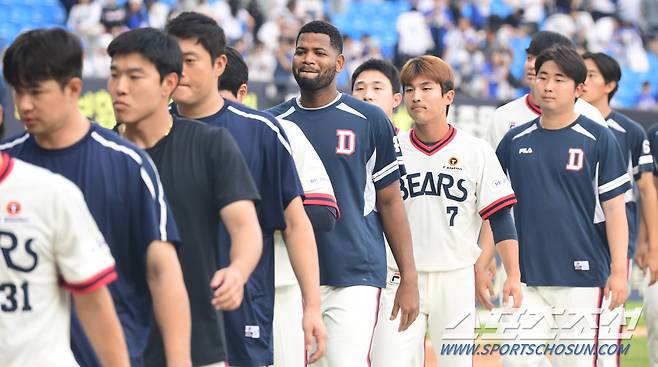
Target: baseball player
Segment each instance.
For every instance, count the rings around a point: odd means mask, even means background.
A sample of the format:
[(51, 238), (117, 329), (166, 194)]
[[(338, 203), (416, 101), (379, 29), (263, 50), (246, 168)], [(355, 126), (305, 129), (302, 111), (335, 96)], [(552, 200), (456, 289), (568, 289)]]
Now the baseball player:
[[(514, 214), (519, 241), (520, 262), (524, 307), (516, 317), (527, 311), (541, 314), (543, 318), (529, 329), (518, 328), (518, 338), (512, 343), (571, 344), (596, 346), (598, 328), (581, 319), (570, 326), (569, 309), (596, 310), (602, 308), (604, 296), (611, 310), (624, 303), (627, 295), (627, 267), (628, 229), (625, 213), (624, 194), (630, 187), (626, 163), (611, 131), (574, 111), (574, 102), (581, 94), (587, 71), (582, 58), (569, 46), (556, 46), (540, 54), (536, 59), (534, 95), (542, 110), (541, 116), (508, 132), (498, 146), (497, 153), (503, 169), (507, 172), (518, 199)], [(566, 353), (551, 355), (552, 366), (575, 367), (596, 365), (598, 356), (586, 353)], [(543, 353), (529, 354), (518, 353), (503, 355), (504, 366), (543, 366), (546, 362)], [(561, 329), (555, 340), (537, 340), (537, 335), (551, 335), (551, 324)], [(567, 314), (554, 316), (547, 310), (566, 309)], [(577, 333), (579, 339), (569, 336)]]
[(386, 258), (382, 231), (385, 233), (401, 271), (401, 283), (396, 296), (391, 316), (395, 318), (401, 310), (399, 325), (401, 330), (405, 330), (417, 316), (418, 308), (417, 274), (414, 266), (409, 229), (399, 191), (399, 174), (395, 139), (391, 125), (383, 111), (377, 107), (338, 92), (336, 88), (336, 74), (344, 68), (341, 32), (325, 21), (313, 21), (304, 25), (298, 33), (295, 52), (292, 62), (293, 74), (300, 88), (301, 96), (285, 102), (269, 110), (278, 117), (292, 121), (300, 127), (318, 154), (331, 180), (342, 217), (332, 232), (315, 234), (319, 252), (323, 316), (327, 331), (327, 354), (320, 365), (360, 367), (369, 365), (369, 352), (379, 304), (380, 288), (385, 287), (386, 271)]
[(100, 360), (107, 366), (130, 366), (124, 338), (107, 285), (117, 277), (112, 256), (77, 187), (63, 177), (0, 153), (0, 248), (4, 256), (0, 263), (0, 309), (0, 365), (8, 367), (52, 365), (55, 361), (60, 366), (78, 366), (70, 349), (70, 320), (71, 312), (69, 291), (73, 296), (78, 316)]
[(445, 330), (446, 326), (460, 317), (464, 310), (475, 310), (475, 289), (474, 266), (480, 254), (477, 241), (483, 219), (489, 219), (509, 276), (504, 293), (513, 296), (517, 308), (521, 303), (520, 279), (516, 233), (510, 209), (517, 201), (491, 147), (485, 142), (457, 129), (446, 121), (447, 108), (452, 102), (455, 94), (453, 73), (446, 63), (434, 56), (422, 56), (408, 61), (400, 72), (405, 104), (415, 123), (414, 128), (399, 136), (407, 173), (401, 179), (401, 188), (412, 233), (415, 261), (419, 273), (420, 315), (407, 331), (399, 332), (397, 326), (389, 317), (400, 275), (393, 259), (389, 258), (387, 286), (382, 295), (381, 306), (373, 344), (372, 357), (374, 366), (423, 366), (424, 357), (423, 340), (428, 330), (437, 351), (439, 365), (472, 366), (472, 355), (442, 355), (438, 352), (443, 344), (461, 342), (473, 343), (473, 338), (462, 340), (450, 338), (449, 333), (472, 335), (475, 321), (473, 312), (453, 330)]
[[(538, 97), (534, 92), (534, 87), (536, 79), (535, 64), (536, 59), (543, 51), (556, 45), (570, 46), (574, 47), (573, 42), (561, 34), (549, 31), (539, 31), (533, 35), (531, 42), (526, 51), (526, 61), (524, 67), (523, 81), (532, 91), (496, 109), (487, 131), (486, 138), (495, 150), (500, 141), (510, 128), (518, 126), (535, 119), (541, 114), (541, 108), (538, 102)], [(576, 112), (583, 115), (600, 124), (606, 126), (605, 120), (599, 111), (593, 106), (579, 97), (574, 106)]]
[[(645, 223), (658, 223), (658, 200), (653, 180), (653, 159), (651, 155), (649, 142), (643, 127), (623, 114), (611, 109), (609, 102), (616, 92), (621, 75), (621, 68), (615, 60), (606, 54), (587, 52), (583, 56), (588, 71), (588, 75), (584, 85), (582, 98), (596, 107), (606, 118), (608, 126), (616, 138), (627, 161), (628, 172), (631, 178), (632, 189), (625, 193), (626, 211), (629, 229), (628, 268), (627, 272), (630, 277), (632, 266), (632, 260), (635, 254), (636, 244), (640, 219), (640, 207), (642, 217)], [(599, 336), (600, 343), (621, 343), (620, 335), (622, 328), (623, 308), (619, 308), (602, 314), (602, 320), (606, 320), (606, 325), (600, 325)], [(605, 354), (600, 356), (598, 367), (619, 366), (619, 355), (611, 355)], [(646, 227), (651, 248), (658, 248), (658, 227), (653, 225)], [(658, 269), (654, 269), (650, 283), (655, 283)]]
[[(376, 105), (381, 108), (392, 122), (394, 110), (399, 106), (402, 101), (401, 87), (399, 77), (399, 73), (396, 67), (388, 61), (380, 59), (369, 59), (358, 66), (353, 73), (351, 78), (352, 88), (352, 96), (362, 100)], [(400, 129), (394, 125), (395, 136), (400, 134)]]
[[(575, 47), (572, 41), (559, 33), (548, 31), (539, 31), (533, 35), (532, 39), (526, 51), (526, 61), (524, 66), (523, 81), (526, 86), (530, 88), (530, 92), (496, 109), (492, 120), (487, 128), (485, 138), (495, 150), (505, 134), (512, 128), (534, 120), (541, 115), (541, 108), (537, 103), (537, 99), (534, 95), (534, 85), (536, 80), (535, 63), (536, 57), (545, 50), (557, 45)], [(606, 127), (606, 121), (597, 109), (579, 97), (574, 106), (575, 111)], [(485, 251), (493, 251), (493, 244), (489, 222), (485, 221), (481, 235), (480, 244)], [(503, 267), (497, 274), (498, 279), (503, 279), (505, 275)], [(495, 273), (495, 264), (490, 265), (491, 273)], [(494, 289), (492, 284), (490, 291), (494, 294)], [(502, 285), (502, 281), (497, 281), (498, 286)]]
[[(226, 41), (222, 28), (210, 17), (196, 13), (184, 13), (167, 23), (166, 32), (177, 38), (184, 56), (183, 72), (180, 84), (172, 96), (175, 103), (171, 111), (178, 116), (192, 118), (213, 126), (226, 128), (238, 144), (261, 196), (261, 200), (256, 209), (263, 234), (263, 254), (257, 267), (248, 280), (243, 301), (237, 310), (224, 313), (230, 365), (248, 367), (268, 365), (273, 364), (272, 330), (274, 299), (274, 231), (285, 229), (290, 235), (286, 243), (292, 264), (299, 278), (304, 300), (304, 331), (317, 339), (318, 350), (309, 357), (313, 361), (324, 353), (324, 331), (320, 310), (319, 271), (316, 246), (309, 246), (313, 236), (312, 227), (305, 212), (302, 200), (303, 191), (294, 163), (289, 143), (282, 128), (273, 116), (232, 101), (223, 99), (218, 90), (218, 81), (224, 70), (226, 62), (225, 50)], [(222, 259), (228, 259), (228, 253), (220, 254)]]
[[(242, 300), (245, 282), (260, 258), (262, 243), (254, 202), (258, 200), (258, 193), (239, 149), (227, 130), (172, 116), (168, 109), (169, 97), (177, 85), (182, 68), (183, 57), (177, 40), (161, 31), (150, 28), (140, 28), (120, 34), (108, 45), (107, 52), (112, 59), (108, 90), (112, 99), (120, 134), (146, 150), (158, 169), (163, 185), (181, 234), (181, 245), (178, 252), (192, 311), (192, 362), (197, 366), (224, 366), (227, 356), (222, 310), (235, 310)], [(166, 355), (159, 329), (153, 328), (150, 337), (144, 364), (161, 366), (166, 364)], [(220, 248), (231, 246), (230, 263), (223, 267), (220, 261)], [(219, 242), (219, 229), (222, 222), (230, 235), (230, 242)]]
[[(58, 173), (75, 183), (83, 193), (87, 204), (116, 261), (117, 280), (108, 286), (120, 319), (133, 366), (142, 366), (143, 354), (153, 320), (158, 320), (170, 364), (190, 365), (190, 311), (184, 283), (174, 244), (179, 241), (178, 232), (168, 207), (156, 168), (144, 152), (115, 133), (89, 121), (79, 110), (77, 103), (82, 90), (82, 47), (76, 36), (62, 29), (56, 29), (34, 30), (21, 34), (5, 52), (3, 72), (6, 80), (16, 91), (15, 101), (18, 112), (27, 132), (0, 145), (0, 149), (15, 157)], [(73, 354), (82, 366), (95, 366), (100, 364), (77, 318), (72, 317), (72, 339)]]
[[(301, 291), (290, 262), (284, 239), (285, 232), (277, 231), (274, 236), (275, 264), (275, 297), (273, 327), (274, 357), (274, 366), (296, 367), (306, 366), (307, 360), (306, 345), (312, 344), (312, 340), (305, 342), (305, 336), (302, 328), (303, 316), (302, 307), (303, 303)], [(304, 191), (304, 208), (311, 221), (315, 232), (327, 232), (334, 228), (336, 217), (339, 213), (330, 180), (319, 157), (299, 127), (290, 121), (280, 119), (279, 122), (285, 131), (290, 143), (292, 154)], [(242, 103), (248, 92), (248, 68), (239, 52), (228, 45), (226, 51), (227, 63), (225, 72), (220, 80), (219, 91), (223, 98)]]
[[(652, 286), (648, 284), (644, 292), (644, 309), (648, 334), (647, 338), (649, 354), (650, 367), (658, 367), (658, 285), (654, 283)], [(640, 226), (635, 260), (640, 269), (645, 271), (649, 270), (650, 274), (646, 274), (649, 281), (658, 267), (658, 249), (649, 245), (647, 233), (648, 229), (646, 223), (642, 220)], [(655, 162), (658, 162), (658, 124), (654, 124), (647, 131), (654, 163), (653, 177), (655, 183), (658, 187), (658, 167)]]

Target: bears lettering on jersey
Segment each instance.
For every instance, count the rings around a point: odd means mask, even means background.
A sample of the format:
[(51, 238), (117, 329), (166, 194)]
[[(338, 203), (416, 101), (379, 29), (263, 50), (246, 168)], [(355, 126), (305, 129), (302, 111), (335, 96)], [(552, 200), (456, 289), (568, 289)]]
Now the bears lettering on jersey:
[(354, 132), (351, 130), (336, 129), (336, 134), (338, 139), (338, 143), (336, 149), (336, 154), (346, 155), (350, 155), (354, 153), (355, 149), (356, 136)]
[(401, 183), (401, 188), (404, 200), (410, 197), (412, 198), (423, 195), (440, 196), (442, 195), (451, 200), (462, 202), (467, 199), (468, 193), (464, 185), (466, 180), (460, 178), (456, 180), (453, 176), (447, 173), (439, 173), (435, 175), (433, 172), (427, 172), (423, 173), (410, 173), (400, 179)]
[(27, 239), (24, 245), (25, 251), (30, 259), (31, 257), (30, 263), (19, 264), (14, 261), (14, 253), (17, 249), (20, 241), (14, 233), (5, 231), (0, 231), (0, 248), (7, 267), (14, 270), (24, 272), (31, 272), (37, 265), (38, 261), (38, 257), (32, 248), (33, 239)]

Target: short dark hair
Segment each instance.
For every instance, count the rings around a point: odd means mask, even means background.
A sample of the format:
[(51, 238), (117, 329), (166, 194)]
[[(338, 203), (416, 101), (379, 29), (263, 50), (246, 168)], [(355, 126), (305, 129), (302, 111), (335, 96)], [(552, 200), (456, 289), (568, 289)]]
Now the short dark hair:
[(182, 53), (177, 41), (171, 36), (161, 31), (151, 28), (139, 28), (122, 33), (116, 37), (108, 46), (107, 51), (110, 57), (125, 55), (135, 53), (140, 55), (151, 62), (159, 72), (161, 83), (169, 73), (175, 73), (180, 77), (182, 73), (182, 64), (183, 60)]
[(391, 84), (393, 94), (402, 92), (401, 91), (400, 74), (398, 70), (391, 62), (381, 59), (371, 58), (358, 66), (352, 75), (351, 82), (351, 88), (353, 91), (357, 77), (363, 72), (371, 70), (378, 71), (385, 75), (389, 80)]
[(230, 46), (227, 46), (225, 50), (227, 58), (227, 64), (224, 72), (220, 78), (219, 83), (219, 90), (227, 90), (237, 97), (238, 90), (242, 84), (247, 84), (248, 80), (248, 68), (242, 56), (237, 49)]
[(167, 22), (164, 30), (169, 34), (177, 38), (184, 39), (196, 39), (210, 55), (212, 63), (220, 56), (225, 54), (226, 38), (223, 30), (214, 19), (203, 14), (192, 12), (184, 12)]
[(608, 101), (610, 101), (618, 89), (620, 78), (621, 80), (622, 72), (619, 63), (613, 58), (603, 53), (595, 53), (587, 52), (581, 56), (585, 59), (589, 59), (593, 61), (596, 65), (604, 79), (605, 83), (616, 82), (615, 87), (608, 95)]
[(82, 78), (82, 63), (83, 55), (80, 40), (73, 34), (61, 28), (37, 29), (28, 31), (18, 36), (5, 52), (3, 62), (3, 74), (8, 83), (15, 88), (32, 87), (41, 82), (49, 80), (56, 80), (62, 89), (71, 78)]
[(587, 75), (587, 70), (582, 57), (571, 47), (561, 45), (557, 45), (542, 52), (537, 58), (535, 62), (535, 71), (538, 75), (541, 67), (546, 61), (554, 61), (562, 72), (568, 77), (574, 81), (576, 85), (583, 83), (586, 79)]
[(526, 53), (537, 56), (541, 54), (545, 50), (557, 45), (567, 46), (575, 48), (574, 43), (568, 38), (558, 33), (550, 31), (539, 31), (534, 34), (530, 44), (526, 50)]
[(300, 29), (296, 38), (296, 44), (299, 40), (299, 37), (304, 33), (316, 33), (325, 34), (329, 36), (331, 46), (338, 51), (340, 55), (343, 51), (343, 39), (340, 32), (336, 27), (329, 23), (325, 21), (319, 20), (314, 20), (303, 25)]

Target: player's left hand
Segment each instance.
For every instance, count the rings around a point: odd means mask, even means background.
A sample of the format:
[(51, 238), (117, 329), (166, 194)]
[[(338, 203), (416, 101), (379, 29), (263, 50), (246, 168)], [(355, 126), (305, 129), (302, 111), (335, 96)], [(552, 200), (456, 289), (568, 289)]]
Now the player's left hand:
[(645, 259), (646, 267), (650, 274), (650, 278), (649, 285), (653, 285), (658, 279), (658, 251), (651, 251), (651, 250), (647, 252)]
[(244, 286), (246, 282), (246, 279), (240, 270), (232, 266), (228, 266), (217, 271), (214, 275), (209, 286), (214, 290), (211, 302), (214, 307), (218, 310), (227, 310), (229, 311), (238, 308), (242, 301), (244, 294)]
[(625, 272), (613, 272), (608, 278), (604, 292), (605, 298), (610, 300), (609, 310), (613, 310), (619, 306), (624, 304), (626, 300), (628, 291), (627, 288), (627, 278)]
[[(313, 352), (308, 358), (308, 363), (311, 364), (317, 361), (324, 355), (326, 346), (326, 330), (322, 319), (322, 315), (319, 307), (305, 307), (303, 315), (302, 325), (304, 333), (305, 342), (305, 346), (307, 354)], [(313, 351), (314, 345), (315, 343), (315, 351)]]
[(402, 275), (395, 297), (390, 320), (396, 320), (399, 311), (401, 311), (400, 321), (398, 330), (399, 332), (404, 331), (413, 323), (419, 314), (419, 293), (417, 276), (411, 277)]
[(514, 301), (512, 307), (516, 309), (520, 308), (522, 303), (523, 298), (523, 294), (521, 288), (521, 283), (519, 277), (514, 277), (508, 276), (504, 283), (503, 288), (502, 302), (504, 306), (509, 306), (507, 303), (511, 295)]

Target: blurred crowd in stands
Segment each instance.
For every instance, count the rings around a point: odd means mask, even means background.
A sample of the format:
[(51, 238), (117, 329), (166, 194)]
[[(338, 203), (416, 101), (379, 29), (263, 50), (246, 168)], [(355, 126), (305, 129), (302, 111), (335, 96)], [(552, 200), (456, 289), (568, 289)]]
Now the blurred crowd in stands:
[[(251, 82), (264, 82), (270, 84), (269, 93), (283, 96), (296, 90), (289, 67), (298, 27), (309, 20), (321, 18), (334, 22), (344, 34), (346, 69), (339, 77), (339, 87), (349, 90), (349, 76), (357, 65), (370, 57), (387, 57), (400, 66), (409, 58), (427, 53), (440, 56), (456, 70), (458, 92), (477, 98), (500, 100), (511, 99), (526, 91), (520, 81), (527, 45), (533, 32), (540, 29), (557, 31), (571, 37), (581, 50), (602, 51), (616, 58), (624, 68), (620, 90), (612, 103), (618, 107), (657, 109), (658, 75), (658, 0), (363, 0), (82, 0), (74, 1), (60, 0), (67, 14), (66, 26), (80, 35), (86, 51), (84, 70), (87, 77), (107, 77), (109, 73), (109, 59), (104, 50), (114, 36), (127, 29), (149, 26), (162, 29), (168, 19), (183, 11), (195, 11), (210, 15), (223, 27), (229, 43), (242, 53), (249, 67)], [(387, 13), (378, 9), (394, 9)]]

